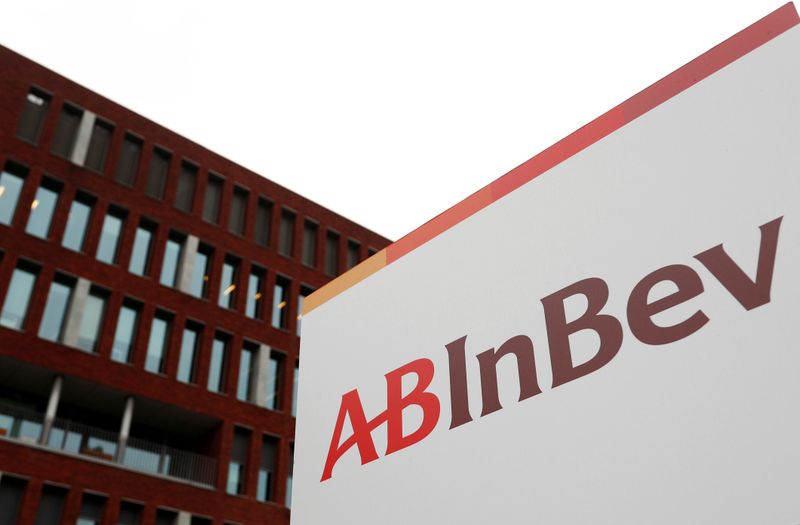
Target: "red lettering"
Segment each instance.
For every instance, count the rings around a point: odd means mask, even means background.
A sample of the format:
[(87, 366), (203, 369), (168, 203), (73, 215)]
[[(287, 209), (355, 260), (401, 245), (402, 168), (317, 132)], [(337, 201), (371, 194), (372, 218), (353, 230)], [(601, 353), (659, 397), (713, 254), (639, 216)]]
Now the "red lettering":
[[(382, 422), (386, 412), (369, 422), (366, 419), (357, 389), (343, 395), (321, 480), (325, 481), (331, 477), (334, 465), (344, 453), (354, 445), (358, 447), (362, 465), (378, 459), (377, 453), (371, 435), (371, 431)], [(354, 434), (344, 442), (340, 444), (345, 417), (349, 417)]]
[[(386, 374), (387, 388), (387, 455), (419, 442), (431, 433), (439, 419), (440, 411), (440, 404), (437, 396), (425, 390), (431, 384), (434, 374), (434, 365), (430, 359), (418, 359)], [(408, 406), (416, 405), (422, 409), (423, 419), (418, 429), (405, 436), (403, 432), (403, 412)], [(414, 389), (406, 396), (402, 396), (402, 377), (414, 373), (417, 377), (417, 383)]]

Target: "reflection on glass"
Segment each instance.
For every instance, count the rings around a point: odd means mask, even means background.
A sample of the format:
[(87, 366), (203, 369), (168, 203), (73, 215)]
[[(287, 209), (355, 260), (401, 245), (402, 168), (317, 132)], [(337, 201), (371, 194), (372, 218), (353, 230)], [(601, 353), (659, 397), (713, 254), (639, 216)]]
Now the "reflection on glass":
[(226, 342), (220, 338), (215, 338), (212, 345), (212, 349), (208, 381), (208, 390), (215, 392), (221, 392), (223, 385), (223, 378), (225, 358), (226, 348)]
[(177, 375), (177, 380), (186, 383), (191, 383), (194, 379), (194, 365), (196, 349), (198, 338), (198, 333), (195, 329), (188, 328), (184, 328)]
[(89, 294), (84, 305), (77, 341), (77, 348), (89, 352), (94, 352), (103, 319), (105, 303), (104, 298), (94, 294)]
[(62, 241), (62, 246), (74, 251), (80, 252), (83, 248), (83, 244), (91, 212), (91, 206), (79, 201), (75, 200), (71, 205)]
[(208, 255), (201, 251), (197, 251), (195, 259), (192, 274), (189, 293), (194, 296), (200, 298), (205, 298), (208, 281)]
[(126, 305), (121, 307), (112, 348), (111, 359), (118, 362), (125, 363), (129, 362), (130, 356), (130, 352), (133, 346), (138, 314), (136, 309)]
[(168, 321), (159, 317), (155, 317), (152, 322), (150, 335), (148, 343), (145, 367), (146, 372), (159, 373), (163, 372), (164, 356), (166, 348), (169, 326)]
[(176, 283), (179, 260), (181, 255), (182, 245), (183, 244), (173, 239), (168, 239), (166, 245), (160, 279), (160, 284), (170, 287), (174, 287)]
[(244, 401), (249, 401), (251, 398), (251, 381), (253, 352), (243, 348), (241, 353), (237, 391), (237, 399)]
[(112, 264), (116, 262), (117, 250), (118, 243), (122, 228), (123, 222), (121, 218), (110, 214), (107, 214), (104, 220), (96, 255), (97, 259), (108, 264)]
[(36, 279), (36, 274), (20, 268), (16, 268), (13, 273), (6, 294), (2, 311), (0, 314), (0, 325), (10, 328), (20, 330), (24, 323), (31, 295)]
[(218, 302), (219, 306), (226, 308), (231, 308), (233, 304), (234, 294), (236, 287), (234, 282), (235, 276), (235, 266), (229, 262), (225, 262), (223, 265), (221, 277), (220, 293)]
[(24, 182), (23, 178), (4, 171), (0, 175), (0, 223), (7, 225), (11, 224), (18, 201)]
[(49, 231), (52, 218), (58, 197), (58, 193), (41, 185), (38, 189), (34, 200), (31, 205), (31, 211), (26, 228), (26, 232), (32, 235), (42, 238), (47, 238)]
[(249, 317), (256, 319), (261, 317), (262, 293), (262, 275), (258, 272), (251, 272), (248, 279), (248, 286), (246, 302), (245, 314)]
[(48, 294), (47, 301), (38, 334), (40, 338), (52, 341), (60, 341), (61, 339), (72, 290), (71, 286), (55, 281), (53, 281)]
[(151, 231), (140, 226), (136, 231), (128, 271), (134, 274), (142, 276), (146, 274), (153, 234)]

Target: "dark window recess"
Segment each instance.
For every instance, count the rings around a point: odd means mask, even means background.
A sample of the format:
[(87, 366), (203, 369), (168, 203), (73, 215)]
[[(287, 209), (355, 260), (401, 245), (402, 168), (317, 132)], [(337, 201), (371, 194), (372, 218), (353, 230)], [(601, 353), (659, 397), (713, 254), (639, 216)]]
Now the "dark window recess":
[(70, 157), (75, 142), (83, 111), (75, 107), (68, 104), (63, 105), (57, 125), (51, 149), (52, 153), (56, 154), (63, 157)]
[(259, 198), (256, 212), (255, 235), (255, 242), (263, 246), (268, 246), (270, 243), (270, 237), (272, 213), (272, 203), (263, 198)]
[(102, 519), (103, 512), (106, 501), (105, 497), (96, 494), (84, 493), (82, 499), (79, 517), (77, 523), (81, 525), (99, 525)]
[(27, 483), (25, 480), (6, 475), (3, 475), (0, 479), (0, 523), (7, 524), (13, 524), (17, 522), (17, 518), (20, 505)]
[(290, 258), (292, 256), (294, 240), (294, 236), (295, 214), (287, 210), (283, 210), (281, 214), (279, 236), (279, 244), (278, 249), (279, 253)]
[(217, 176), (209, 175), (204, 197), (203, 214), (203, 219), (212, 223), (218, 223), (219, 219), (219, 212), (223, 186), (223, 180)]
[(276, 481), (275, 474), (277, 470), (277, 460), (279, 439), (265, 434), (262, 439), (261, 455), (258, 476), (258, 481), (256, 497), (258, 501), (274, 501), (275, 481)]
[(360, 244), (352, 240), (348, 240), (347, 253), (347, 269), (350, 269), (354, 267), (359, 263), (360, 253)]
[(116, 170), (115, 177), (116, 181), (127, 186), (134, 186), (136, 175), (138, 168), (142, 145), (142, 141), (138, 138), (130, 134), (126, 134), (122, 143)]
[(169, 167), (171, 155), (167, 152), (158, 148), (154, 148), (149, 167), (147, 182), (145, 190), (147, 194), (158, 199), (163, 199)]
[(192, 516), (190, 521), (190, 525), (212, 525), (212, 519), (196, 516)]
[(311, 267), (316, 267), (316, 252), (318, 233), (318, 225), (315, 223), (307, 220), (304, 224), (302, 258), (302, 263)]
[(157, 509), (155, 521), (155, 525), (176, 525), (178, 516), (177, 512), (164, 509)]
[(35, 522), (35, 525), (59, 525), (61, 522), (62, 513), (68, 490), (65, 488), (47, 485), (43, 487)]
[(339, 235), (329, 231), (326, 238), (325, 268), (325, 272), (329, 275), (334, 276), (338, 274), (339, 268)]
[(117, 522), (118, 525), (139, 525), (141, 521), (141, 517), (143, 510), (143, 506), (132, 502), (122, 501), (120, 505), (120, 510)]
[(243, 428), (235, 427), (234, 432), (231, 455), (231, 460), (229, 464), (227, 492), (229, 494), (237, 495), (245, 494), (246, 488), (246, 466), (248, 462), (248, 449), (251, 436), (251, 432)]
[(198, 168), (194, 165), (184, 161), (181, 164), (181, 170), (179, 176), (177, 190), (175, 200), (175, 206), (179, 209), (188, 212), (192, 212)]
[(370, 247), (368, 249), (368, 257), (370, 257), (376, 254), (377, 252), (378, 251), (374, 248)]
[(239, 235), (243, 235), (245, 227), (246, 214), (247, 210), (247, 204), (249, 193), (245, 190), (238, 187), (234, 187), (233, 196), (231, 203), (229, 215), (229, 231)]
[(105, 165), (113, 131), (113, 125), (96, 118), (94, 125), (84, 164), (88, 168), (98, 172), (104, 172)]
[(17, 127), (17, 136), (22, 139), (34, 144), (38, 143), (41, 132), (42, 126), (48, 110), (51, 98), (49, 95), (36, 88), (31, 88), (27, 95)]

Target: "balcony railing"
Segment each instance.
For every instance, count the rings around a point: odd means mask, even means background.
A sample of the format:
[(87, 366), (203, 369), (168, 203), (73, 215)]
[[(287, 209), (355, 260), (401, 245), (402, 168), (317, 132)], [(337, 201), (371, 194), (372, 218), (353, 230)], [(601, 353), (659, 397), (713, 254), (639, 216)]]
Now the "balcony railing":
[(43, 446), (73, 455), (89, 457), (121, 465), (138, 471), (160, 475), (212, 487), (216, 484), (217, 462), (214, 458), (175, 448), (134, 437), (129, 438), (121, 455), (118, 451), (120, 434), (59, 418), (55, 418), (45, 444), (41, 441), (44, 428), (44, 415), (35, 412), (0, 404), (0, 438), (14, 439), (29, 444)]

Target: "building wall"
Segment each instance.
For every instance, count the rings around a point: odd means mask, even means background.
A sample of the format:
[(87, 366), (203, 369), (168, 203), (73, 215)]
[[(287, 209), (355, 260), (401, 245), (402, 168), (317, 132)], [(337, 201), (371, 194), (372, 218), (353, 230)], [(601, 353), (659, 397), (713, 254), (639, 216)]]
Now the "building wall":
[[(0, 358), (95, 386), (218, 420), (212, 441), (203, 452), (216, 458), (219, 467), (214, 489), (129, 470), (111, 462), (56, 451), (0, 436), (0, 472), (27, 480), (19, 523), (33, 523), (43, 483), (70, 487), (63, 523), (75, 523), (84, 491), (107, 495), (102, 523), (115, 523), (121, 499), (145, 503), (142, 523), (154, 523), (156, 508), (169, 508), (212, 518), (214, 523), (288, 523), (289, 509), (284, 505), (295, 419), (291, 414), (294, 368), (300, 359), (297, 329), (298, 297), (302, 289), (317, 289), (333, 277), (325, 269), (328, 232), (338, 235), (337, 274), (348, 267), (348, 243), (358, 242), (358, 261), (388, 245), (388, 240), (4, 48), (0, 48), (0, 167), (19, 165), (24, 169), (24, 184), (10, 225), (0, 225), (0, 305), (4, 300), (14, 270), (21, 262), (35, 266), (37, 278), (23, 326), (18, 330), (0, 327)], [(51, 283), (56, 275), (88, 280), (106, 294), (105, 312), (95, 352), (84, 352), (61, 343), (46, 341), (37, 336)], [(245, 340), (280, 352), (282, 378), (277, 411), (236, 399), (240, 352)], [(206, 299), (158, 283), (168, 237), (177, 234), (213, 247)], [(69, 155), (63, 156), (51, 152), (64, 104), (72, 105), (114, 126), (104, 168), (98, 172), (80, 165), (89, 135), (80, 133)], [(172, 314), (172, 327), (163, 375), (144, 371), (150, 325), (157, 309)], [(131, 363), (118, 363), (110, 359), (120, 307), (130, 299), (141, 305)], [(251, 430), (245, 495), (226, 495), (227, 469), (235, 427)], [(38, 238), (25, 231), (37, 189), (45, 178), (57, 184), (59, 196), (47, 238)], [(262, 434), (279, 437), (275, 502), (261, 503), (255, 499)], [(93, 198), (93, 209), (81, 253), (61, 246), (71, 204), (78, 193)], [(19, 138), (17, 127), (31, 87), (51, 98), (36, 143)], [(211, 392), (206, 389), (212, 342), (217, 330), (229, 334), (226, 394)], [(187, 320), (202, 327), (193, 385), (177, 381), (182, 329)], [(111, 206), (124, 214), (116, 262), (110, 265), (95, 258), (106, 211)], [(155, 226), (148, 276), (138, 276), (128, 271), (136, 230), (143, 218)], [(126, 132), (141, 140), (141, 152), (133, 183), (129, 186), (114, 180)], [(148, 174), (155, 146), (171, 155), (162, 199), (146, 194)], [(174, 204), (183, 160), (197, 167), (197, 184), (191, 212), (180, 211)], [(262, 293), (262, 312), (257, 320), (244, 315), (249, 273), (253, 264), (267, 271)], [(222, 268), (226, 257), (238, 260), (238, 282), (232, 309), (217, 306)], [(217, 223), (202, 218), (209, 172), (224, 180)], [(274, 285), (280, 277), (290, 280), (285, 328), (271, 325)], [(248, 191), (243, 234), (231, 233), (229, 223), (234, 187)], [(255, 242), (258, 200), (272, 204), (268, 246)], [(305, 221), (317, 223), (316, 260), (313, 266), (301, 264)], [(293, 246), (288, 256), (278, 254), (281, 214), (294, 213)], [(263, 393), (264, 369), (253, 380), (254, 391)], [(78, 315), (76, 306), (66, 316)]]

